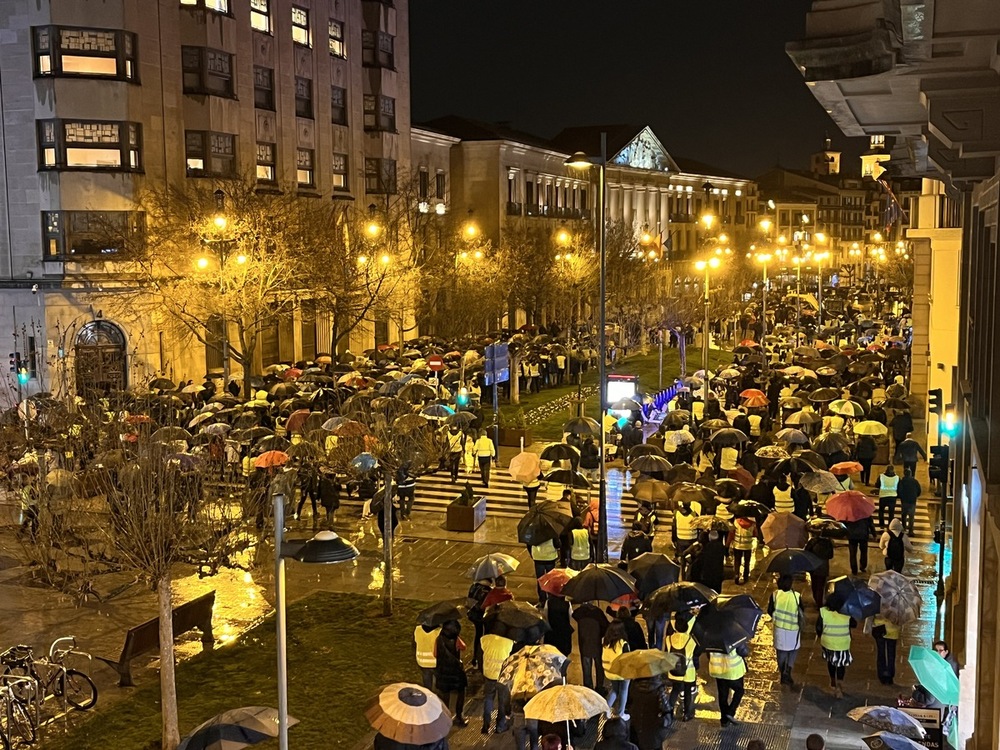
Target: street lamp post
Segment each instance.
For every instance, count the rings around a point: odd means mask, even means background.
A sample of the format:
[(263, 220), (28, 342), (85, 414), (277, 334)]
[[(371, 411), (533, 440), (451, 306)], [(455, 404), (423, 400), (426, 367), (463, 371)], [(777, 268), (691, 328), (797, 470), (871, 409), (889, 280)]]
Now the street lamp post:
[(606, 301), (607, 269), (606, 234), (606, 188), (607, 134), (603, 131), (600, 136), (600, 157), (591, 157), (582, 152), (576, 152), (565, 162), (568, 166), (578, 169), (589, 169), (596, 166), (598, 171), (597, 198), (598, 218), (598, 245), (599, 265), (598, 346), (599, 362), (598, 373), (600, 440), (599, 510), (597, 562), (606, 562), (608, 558), (607, 511), (607, 492), (605, 456), (606, 450), (606, 435), (604, 427), (604, 420), (606, 401), (606, 366), (607, 354), (606, 331)]
[(704, 306), (704, 334), (702, 344), (702, 366), (704, 373), (703, 395), (706, 405), (711, 382), (709, 366), (709, 348), (710, 300), (710, 274), (711, 270), (719, 268), (722, 260), (716, 255), (706, 260), (697, 261), (695, 265), (696, 269), (704, 272), (703, 296)]
[(765, 253), (755, 255), (755, 259), (762, 265), (763, 272), (762, 277), (762, 305), (761, 309), (762, 327), (762, 340), (761, 344), (765, 357), (766, 364), (767, 346), (767, 307), (768, 275), (767, 268), (768, 264), (772, 258), (771, 254)]
[(814, 255), (813, 258), (817, 261), (818, 267), (818, 327), (822, 330), (823, 320), (823, 263), (828, 256), (828, 252), (822, 252)]

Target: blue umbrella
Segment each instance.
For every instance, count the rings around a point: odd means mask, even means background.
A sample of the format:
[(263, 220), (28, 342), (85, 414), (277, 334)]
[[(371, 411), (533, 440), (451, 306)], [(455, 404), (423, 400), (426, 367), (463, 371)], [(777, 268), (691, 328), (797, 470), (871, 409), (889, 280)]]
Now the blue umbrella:
[[(177, 750), (234, 750), (262, 742), (278, 735), (278, 715), (276, 710), (268, 707), (251, 706), (234, 709), (219, 714), (200, 725), (182, 740)], [(287, 718), (290, 727), (299, 721), (292, 717)]]
[(370, 472), (378, 466), (378, 461), (375, 456), (367, 452), (364, 452), (359, 454), (351, 460), (351, 467), (357, 471), (363, 473)]

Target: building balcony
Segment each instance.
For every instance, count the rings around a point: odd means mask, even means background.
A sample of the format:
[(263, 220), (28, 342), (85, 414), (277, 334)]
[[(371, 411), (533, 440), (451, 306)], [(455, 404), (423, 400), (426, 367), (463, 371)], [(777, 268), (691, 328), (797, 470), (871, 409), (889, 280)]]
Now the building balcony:
[(522, 216), (522, 203), (509, 201), (506, 204), (506, 215), (511, 216)]
[(696, 223), (697, 220), (694, 214), (684, 213), (675, 213), (670, 215), (669, 221), (672, 223), (692, 223), (690, 224)]

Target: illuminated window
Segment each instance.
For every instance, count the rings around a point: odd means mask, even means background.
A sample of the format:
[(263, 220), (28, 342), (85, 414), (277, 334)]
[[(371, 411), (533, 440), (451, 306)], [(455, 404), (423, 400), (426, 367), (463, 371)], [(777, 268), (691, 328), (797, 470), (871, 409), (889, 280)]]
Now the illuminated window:
[(256, 145), (256, 174), (258, 182), (268, 183), (272, 183), (276, 182), (275, 144), (258, 142)]
[(296, 156), (296, 180), (299, 187), (315, 188), (314, 150), (309, 149), (297, 149)]
[(363, 104), (364, 112), (364, 130), (375, 131), (396, 132), (395, 108), (395, 98), (381, 95), (365, 95)]
[(332, 154), (332, 181), (333, 189), (337, 191), (349, 191), (348, 176), (348, 158), (347, 154), (339, 153)]
[(208, 131), (185, 131), (186, 172), (188, 177), (221, 176), (234, 176), (236, 164), (235, 153), (235, 135)]
[(250, 12), (251, 27), (255, 30), (266, 33), (271, 33), (270, 0), (250, 0)]
[(308, 10), (293, 5), (291, 9), (292, 19), (292, 36), (294, 43), (308, 47), (312, 47), (312, 42)]
[(392, 159), (365, 158), (365, 192), (371, 194), (395, 194), (397, 190), (397, 178), (396, 161)]
[(130, 245), (140, 240), (145, 224), (145, 216), (143, 212), (123, 211), (42, 211), (43, 252), (46, 259), (80, 258), (93, 257), (98, 259), (126, 253)]
[(312, 82), (310, 79), (296, 76), (295, 81), (295, 108), (296, 116), (306, 118), (313, 118)]
[(394, 69), (394, 37), (390, 34), (380, 31), (376, 32), (364, 30), (362, 34), (362, 61), (364, 66)]
[(222, 51), (204, 47), (182, 46), (183, 91), (187, 94), (212, 95), (230, 97), (234, 97), (233, 64), (233, 55)]
[(202, 8), (211, 11), (224, 14), (229, 14), (229, 0), (179, 0), (182, 6)]
[(260, 66), (254, 66), (254, 102), (256, 108), (274, 111), (275, 108), (274, 99), (274, 78), (273, 69)]
[(44, 170), (91, 170), (142, 171), (141, 146), (141, 125), (137, 123), (109, 121), (40, 120), (38, 124), (39, 154), (39, 167)]
[(35, 66), (35, 75), (39, 77), (55, 76), (66, 77), (111, 78), (137, 82), (136, 37), (133, 33), (117, 30), (49, 26), (33, 27), (33, 39)]
[(343, 125), (348, 125), (347, 106), (347, 93), (345, 88), (335, 86), (331, 86), (331, 120), (332, 124)]
[(330, 19), (328, 26), (329, 46), (330, 54), (337, 57), (346, 59), (346, 51), (344, 35), (344, 25), (342, 21)]

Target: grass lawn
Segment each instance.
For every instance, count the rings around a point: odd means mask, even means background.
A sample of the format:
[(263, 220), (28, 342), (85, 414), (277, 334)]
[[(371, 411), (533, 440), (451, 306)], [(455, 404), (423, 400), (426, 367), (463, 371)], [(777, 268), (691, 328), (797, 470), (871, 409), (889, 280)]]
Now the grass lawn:
[[(307, 748), (353, 748), (370, 729), (363, 715), (365, 706), (385, 684), (399, 681), (420, 682), (410, 643), (417, 613), (427, 605), (397, 599), (393, 618), (380, 618), (381, 605), (376, 598), (321, 592), (288, 607), (289, 712), (301, 722), (289, 731), (293, 746)], [(273, 617), (269, 617), (231, 646), (197, 656), (178, 666), (177, 675), (181, 736), (221, 711), (247, 705), (277, 706), (275, 625)], [(80, 748), (114, 748), (118, 750), (152, 750), (160, 747), (159, 683), (138, 688), (132, 695), (102, 713), (99, 703), (95, 714), (59, 737), (55, 726), (47, 731), (44, 741), (45, 750), (76, 750)], [(276, 739), (256, 746), (262, 749), (279, 747)]]
[[(646, 355), (633, 355), (613, 368), (608, 368), (608, 373), (639, 375), (639, 387), (645, 392), (652, 393), (658, 391), (659, 377), (659, 354), (657, 348), (651, 348)], [(543, 389), (539, 393), (521, 394), (519, 405), (500, 404), (501, 411), (506, 418), (512, 419), (520, 407), (527, 413), (552, 401), (576, 393), (576, 384)], [(535, 440), (559, 440), (562, 435), (562, 425), (570, 417), (569, 408), (557, 410), (531, 426), (532, 436)], [(665, 387), (671, 384), (679, 371), (678, 349), (664, 348), (663, 365), (663, 383)], [(687, 370), (689, 374), (701, 369), (701, 350), (688, 347), (687, 353)], [(732, 353), (724, 350), (711, 350), (709, 355), (712, 368), (717, 370), (720, 362), (731, 362)], [(583, 377), (583, 387), (597, 385), (597, 369), (592, 367)], [(488, 423), (492, 410), (490, 404), (491, 393), (483, 393), (484, 407)], [(587, 415), (597, 418), (596, 398), (592, 396), (587, 405)]]

